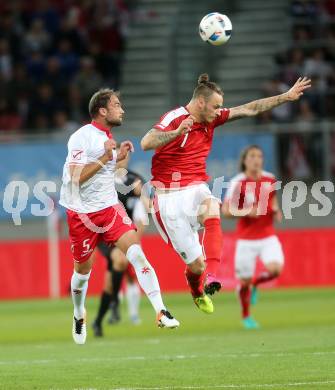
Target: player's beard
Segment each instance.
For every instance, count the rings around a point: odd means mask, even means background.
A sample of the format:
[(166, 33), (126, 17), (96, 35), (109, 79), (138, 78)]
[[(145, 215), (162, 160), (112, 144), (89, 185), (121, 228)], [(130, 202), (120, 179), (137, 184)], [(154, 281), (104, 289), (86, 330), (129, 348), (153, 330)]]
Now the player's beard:
[(121, 126), (122, 124), (122, 118), (118, 118), (120, 119), (116, 119), (110, 120), (106, 119), (106, 122), (109, 127)]

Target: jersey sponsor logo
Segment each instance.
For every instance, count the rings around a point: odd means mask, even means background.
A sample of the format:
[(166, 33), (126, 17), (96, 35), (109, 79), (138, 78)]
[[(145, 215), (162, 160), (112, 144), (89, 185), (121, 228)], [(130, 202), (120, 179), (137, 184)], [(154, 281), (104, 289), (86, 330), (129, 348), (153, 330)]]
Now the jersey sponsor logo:
[(72, 159), (75, 160), (80, 160), (82, 156), (83, 150), (73, 150), (72, 153)]
[(148, 274), (150, 272), (150, 268), (148, 267), (143, 267), (141, 271), (143, 275), (144, 274)]
[(123, 219), (123, 223), (127, 225), (131, 225), (132, 221), (129, 217), (124, 217)]

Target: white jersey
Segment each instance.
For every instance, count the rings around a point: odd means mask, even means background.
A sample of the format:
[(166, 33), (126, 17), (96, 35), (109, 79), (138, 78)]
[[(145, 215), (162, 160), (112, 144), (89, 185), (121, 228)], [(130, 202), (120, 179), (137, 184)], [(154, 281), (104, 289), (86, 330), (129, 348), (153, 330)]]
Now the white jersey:
[(118, 203), (118, 198), (114, 182), (114, 174), (117, 155), (116, 151), (113, 152), (113, 159), (105, 165), (93, 176), (78, 187), (73, 184), (70, 177), (69, 164), (83, 165), (94, 162), (105, 153), (104, 142), (109, 139), (109, 132), (93, 121), (92, 124), (88, 124), (82, 127), (72, 134), (68, 142), (68, 153), (63, 170), (62, 185), (60, 193), (60, 204), (66, 208), (81, 213), (87, 213), (99, 211)]

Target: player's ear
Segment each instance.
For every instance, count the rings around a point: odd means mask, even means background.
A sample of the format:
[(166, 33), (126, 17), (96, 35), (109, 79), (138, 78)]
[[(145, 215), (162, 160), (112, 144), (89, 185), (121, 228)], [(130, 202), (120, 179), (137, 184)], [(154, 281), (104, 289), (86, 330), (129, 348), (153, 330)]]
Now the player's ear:
[(205, 107), (206, 103), (204, 96), (200, 95), (198, 97), (198, 104), (200, 109), (203, 109)]
[(99, 110), (99, 114), (102, 116), (106, 116), (107, 114), (107, 109), (102, 107), (100, 107)]

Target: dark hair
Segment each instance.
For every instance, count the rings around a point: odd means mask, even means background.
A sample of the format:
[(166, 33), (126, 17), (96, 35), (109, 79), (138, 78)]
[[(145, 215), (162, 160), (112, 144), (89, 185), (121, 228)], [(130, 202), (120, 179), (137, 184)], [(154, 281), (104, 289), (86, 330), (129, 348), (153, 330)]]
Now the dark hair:
[(88, 108), (91, 119), (95, 118), (98, 114), (100, 108), (106, 108), (108, 102), (112, 96), (116, 96), (119, 97), (120, 93), (119, 92), (112, 89), (106, 88), (104, 88), (94, 93), (89, 102)]
[(199, 96), (203, 96), (207, 101), (213, 93), (217, 93), (222, 96), (223, 96), (223, 92), (221, 88), (214, 82), (211, 82), (207, 73), (204, 73), (199, 76), (198, 80), (198, 84), (193, 93), (193, 98), (197, 98)]
[(248, 154), (252, 149), (256, 149), (262, 152), (263, 154), (263, 151), (259, 145), (253, 144), (254, 145), (250, 145), (243, 149), (240, 155), (239, 165), (239, 169), (241, 172), (245, 172), (246, 168), (245, 164), (245, 160)]

